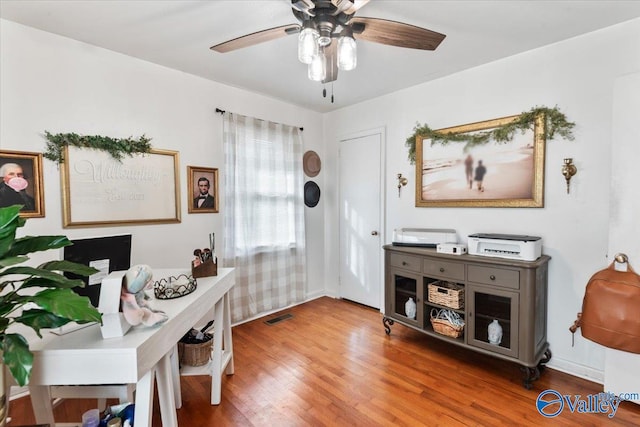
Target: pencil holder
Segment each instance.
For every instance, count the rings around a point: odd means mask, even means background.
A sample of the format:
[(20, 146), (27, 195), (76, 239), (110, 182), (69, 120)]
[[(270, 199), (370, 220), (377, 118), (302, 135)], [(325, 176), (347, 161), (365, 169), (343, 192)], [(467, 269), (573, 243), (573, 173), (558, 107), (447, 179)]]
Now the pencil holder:
[(193, 261), (191, 265), (192, 275), (195, 278), (214, 276), (217, 276), (217, 265), (211, 257), (204, 262), (197, 266), (194, 266)]

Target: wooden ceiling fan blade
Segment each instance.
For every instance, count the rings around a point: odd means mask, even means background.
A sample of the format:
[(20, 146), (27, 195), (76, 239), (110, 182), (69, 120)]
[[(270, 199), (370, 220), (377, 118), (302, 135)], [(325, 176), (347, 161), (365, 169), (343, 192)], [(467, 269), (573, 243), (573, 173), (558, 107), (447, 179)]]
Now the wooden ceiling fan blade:
[(209, 49), (222, 53), (240, 49), (268, 41), (274, 40), (292, 34), (298, 33), (300, 30), (300, 25), (296, 24), (289, 24), (245, 35), (213, 46)]
[(345, 14), (350, 15), (356, 12), (371, 0), (332, 0), (332, 3), (336, 6), (337, 10)]
[[(435, 50), (446, 36), (440, 33), (408, 24), (394, 21), (376, 18), (354, 17), (350, 22), (354, 28), (354, 38), (394, 46), (425, 50)], [(357, 31), (360, 25), (364, 25), (364, 28), (361, 32)]]

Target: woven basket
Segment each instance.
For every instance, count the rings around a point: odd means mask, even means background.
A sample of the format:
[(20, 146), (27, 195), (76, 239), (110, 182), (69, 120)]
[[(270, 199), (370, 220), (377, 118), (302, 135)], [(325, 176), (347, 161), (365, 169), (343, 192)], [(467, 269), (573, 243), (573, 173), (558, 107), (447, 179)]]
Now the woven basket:
[(455, 338), (462, 336), (464, 329), (464, 322), (460, 315), (449, 309), (440, 309), (432, 308), (430, 314), (430, 321), (435, 332), (439, 334)]
[(190, 366), (202, 366), (207, 364), (210, 360), (213, 340), (211, 334), (205, 334), (206, 341), (198, 343), (190, 343), (178, 342), (178, 352), (180, 364)]
[(432, 283), (428, 284), (428, 302), (455, 309), (462, 309), (464, 306), (464, 287), (454, 283), (439, 281), (437, 281)]
[(453, 325), (446, 320), (438, 319), (432, 317), (430, 320), (434, 331), (439, 334), (455, 338), (462, 336), (464, 330), (464, 326), (460, 326), (458, 327)]

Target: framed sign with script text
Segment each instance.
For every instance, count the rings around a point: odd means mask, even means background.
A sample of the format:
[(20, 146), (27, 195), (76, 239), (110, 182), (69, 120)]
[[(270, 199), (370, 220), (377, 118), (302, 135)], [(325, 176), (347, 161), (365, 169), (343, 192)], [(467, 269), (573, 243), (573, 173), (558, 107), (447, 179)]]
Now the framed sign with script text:
[(61, 169), (63, 190), (63, 227), (69, 227), (180, 222), (179, 174), (178, 169), (179, 161), (178, 152), (166, 150), (152, 150), (148, 153), (134, 155), (117, 161), (106, 152), (72, 147), (66, 147), (64, 155), (64, 163)]

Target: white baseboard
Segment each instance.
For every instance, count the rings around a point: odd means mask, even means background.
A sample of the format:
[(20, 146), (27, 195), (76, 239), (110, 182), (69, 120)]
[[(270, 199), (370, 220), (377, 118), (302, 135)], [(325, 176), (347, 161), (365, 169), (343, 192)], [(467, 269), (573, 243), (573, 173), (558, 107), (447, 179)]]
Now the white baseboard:
[(232, 327), (265, 317), (270, 315), (274, 313), (282, 311), (298, 305), (306, 303), (313, 300), (327, 295), (320, 292), (319, 293), (315, 293), (310, 296), (310, 295), (303, 301), (291, 304), (288, 306), (260, 313), (250, 318), (242, 320), (236, 323), (232, 323)]
[(601, 384), (604, 384), (604, 371), (599, 370), (562, 359), (560, 359), (553, 357), (546, 365), (548, 368), (556, 370), (587, 380)]
[(10, 391), (10, 400), (16, 399), (19, 398), (26, 396), (29, 394), (28, 386), (22, 386), (24, 387), (16, 386), (11, 386)]
[(324, 291), (317, 291), (307, 295), (305, 302), (307, 302), (321, 297), (328, 296)]

